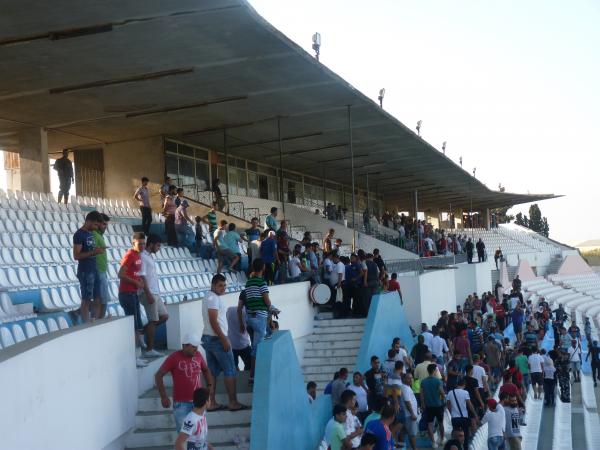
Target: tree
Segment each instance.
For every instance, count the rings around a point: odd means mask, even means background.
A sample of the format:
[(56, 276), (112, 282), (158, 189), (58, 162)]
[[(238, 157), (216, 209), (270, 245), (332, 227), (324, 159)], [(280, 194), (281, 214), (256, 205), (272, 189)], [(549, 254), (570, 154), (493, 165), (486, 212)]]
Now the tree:
[(543, 217), (542, 222), (543, 220), (543, 229), (541, 233), (543, 236), (548, 237), (549, 237), (549, 225), (546, 217)]
[(516, 215), (515, 222), (516, 224), (525, 227), (529, 228), (529, 220), (526, 215), (524, 215), (520, 212)]
[(528, 227), (532, 230), (540, 234), (543, 234), (544, 226), (541, 212), (537, 204), (532, 204), (529, 209), (529, 223)]

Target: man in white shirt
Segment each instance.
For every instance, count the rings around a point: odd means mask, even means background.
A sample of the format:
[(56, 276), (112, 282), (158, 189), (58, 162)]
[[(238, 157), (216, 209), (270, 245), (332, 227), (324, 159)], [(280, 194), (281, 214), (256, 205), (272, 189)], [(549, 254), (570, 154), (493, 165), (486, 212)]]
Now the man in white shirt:
[(478, 388), (483, 399), (485, 397), (484, 393), (490, 394), (489, 385), (488, 387), (487, 378), (488, 378), (484, 368), (479, 365), (480, 361), (480, 357), (477, 353), (472, 356), (473, 362), (473, 371), (472, 376), (477, 380), (478, 384)]
[(168, 320), (168, 316), (166, 308), (161, 298), (160, 293), (159, 280), (156, 269), (155, 261), (152, 256), (160, 250), (162, 241), (158, 235), (152, 234), (147, 237), (145, 250), (141, 252), (141, 276), (144, 286), (139, 297), (140, 303), (144, 306), (148, 320), (145, 330), (147, 338), (146, 343), (146, 348), (142, 356), (151, 358), (163, 356), (162, 354), (154, 349), (154, 342), (156, 327)]
[(436, 357), (437, 363), (443, 365), (445, 361), (445, 356), (449, 350), (446, 342), (443, 338), (439, 336), (436, 326), (433, 326), (432, 329), (433, 339), (432, 337), (430, 348), (431, 353)]
[(498, 450), (504, 442), (504, 433), (506, 424), (506, 420), (504, 408), (494, 399), (488, 399), (487, 403), (488, 405), (488, 410), (482, 419), (481, 424), (488, 424), (488, 450)]
[(469, 419), (469, 411), (471, 412), (478, 426), (479, 425), (479, 421), (477, 413), (470, 400), (469, 394), (465, 389), (465, 380), (463, 376), (458, 380), (456, 389), (449, 391), (446, 397), (447, 401), (447, 408), (451, 414), (451, 420), (453, 428), (461, 429), (464, 433), (465, 437), (465, 447), (468, 447), (470, 439), (470, 431), (471, 419)]
[(421, 327), (422, 331), (421, 334), (424, 338), (424, 343), (429, 349), (429, 351), (433, 351), (432, 350), (431, 344), (433, 339), (433, 335), (428, 329), (428, 327), (426, 323), (422, 323)]
[(360, 372), (355, 372), (353, 375), (353, 383), (346, 388), (352, 390), (356, 395), (356, 400), (358, 404), (358, 412), (357, 414), (362, 423), (368, 414), (369, 409), (368, 406), (367, 393), (367, 389), (364, 383), (363, 377)]
[(403, 375), (401, 388), (401, 401), (404, 401), (405, 418), (404, 423), (404, 427), (407, 434), (408, 434), (412, 449), (416, 449), (416, 436), (418, 433), (418, 405), (416, 397), (411, 387), (413, 382), (412, 374), (409, 372)]
[(220, 372), (224, 373), (224, 382), (228, 397), (228, 411), (238, 411), (249, 407), (238, 403), (236, 391), (236, 371), (231, 343), (228, 338), (228, 324), (226, 316), (227, 307), (220, 297), (225, 293), (226, 279), (222, 274), (215, 274), (211, 282), (211, 290), (206, 295), (202, 303), (202, 312), (204, 328), (201, 340), (206, 353), (206, 358), (208, 366), (215, 379), (215, 386)]
[(574, 382), (580, 382), (580, 371), (581, 367), (582, 357), (581, 344), (575, 339), (571, 339), (571, 345), (568, 349), (569, 359), (572, 371), (574, 378)]
[(540, 355), (536, 346), (532, 351), (528, 358), (528, 362), (530, 373), (530, 377), (534, 392), (534, 399), (541, 399), (541, 396), (543, 385), (544, 357)]

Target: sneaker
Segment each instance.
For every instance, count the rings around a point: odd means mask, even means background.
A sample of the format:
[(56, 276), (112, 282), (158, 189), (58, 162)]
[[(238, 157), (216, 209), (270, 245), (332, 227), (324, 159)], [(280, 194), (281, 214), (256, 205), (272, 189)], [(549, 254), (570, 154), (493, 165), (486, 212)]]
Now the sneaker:
[(137, 358), (136, 361), (136, 367), (140, 368), (145, 367), (148, 365), (148, 362), (140, 358)]
[(143, 351), (143, 356), (146, 358), (156, 358), (161, 357), (164, 355), (154, 349), (152, 349), (144, 352)]
[(144, 335), (138, 335), (137, 340), (138, 344), (142, 349), (146, 349), (147, 347), (147, 346)]
[(432, 441), (431, 448), (435, 449), (439, 447), (438, 446), (436, 442), (434, 441), (436, 440)]

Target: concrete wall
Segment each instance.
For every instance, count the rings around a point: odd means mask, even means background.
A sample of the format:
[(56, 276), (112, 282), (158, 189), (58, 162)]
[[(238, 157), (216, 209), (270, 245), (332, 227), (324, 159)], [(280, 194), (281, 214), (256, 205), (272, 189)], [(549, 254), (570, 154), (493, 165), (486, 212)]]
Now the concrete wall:
[(91, 450), (102, 449), (129, 430), (134, 424), (137, 402), (135, 356), (132, 335), (133, 323), (131, 317), (102, 322), (28, 340), (0, 352), (0, 382), (3, 406), (0, 412), (0, 448), (4, 449)]
[[(293, 339), (298, 357), (302, 357), (306, 340), (313, 331), (313, 327), (315, 311), (308, 297), (310, 282), (302, 282), (269, 287), (271, 302), (282, 311), (279, 317), (278, 322), (281, 330), (289, 330)], [(181, 347), (183, 335), (193, 332), (201, 336), (203, 330), (202, 311), (202, 300), (195, 300), (166, 306), (170, 319), (167, 323), (167, 341), (169, 349), (176, 349)], [(226, 294), (222, 298), (227, 306), (238, 306), (239, 292)]]
[(405, 311), (396, 292), (383, 294), (375, 295), (372, 300), (360, 347), (355, 370), (364, 372), (370, 368), (370, 357), (376, 354), (382, 361), (387, 358), (387, 350), (390, 348), (393, 337), (400, 337), (402, 344), (406, 347), (409, 352), (414, 344), (414, 340), (410, 331)]
[(104, 158), (105, 184), (105, 197), (109, 198), (129, 200), (133, 204), (137, 203), (133, 198), (134, 192), (141, 183), (141, 179), (144, 175), (150, 179), (149, 188), (151, 195), (151, 203), (153, 210), (157, 211), (161, 210), (159, 190), (164, 181), (164, 158), (163, 141), (161, 137), (151, 138), (105, 145), (103, 150)]
[(401, 286), (407, 323), (418, 331), (422, 322), (430, 324), (437, 322), (441, 310), (455, 311), (458, 300), (456, 284), (458, 283), (456, 276), (460, 275), (460, 283), (469, 283), (471, 277), (465, 276), (457, 270), (448, 269), (427, 272), (420, 274), (399, 274), (399, 282)]
[(262, 343), (258, 348), (257, 359), (256, 379), (262, 381), (254, 386), (253, 399), (251, 436), (250, 440), (251, 450), (314, 450), (322, 437), (325, 424), (331, 415), (331, 400), (329, 395), (320, 395), (312, 405), (308, 403), (302, 374), (298, 360), (293, 350), (294, 346), (291, 333), (287, 331), (281, 331), (274, 334), (273, 338)]
[(421, 286), (420, 291), (421, 295), (420, 297), (421, 317), (418, 323), (410, 322), (415, 328), (419, 332), (418, 326), (420, 322), (424, 322), (430, 325), (436, 323), (439, 317), (440, 310), (454, 311), (456, 305), (455, 274), (455, 270), (447, 269), (449, 270), (438, 270), (424, 273), (420, 277), (420, 282)]

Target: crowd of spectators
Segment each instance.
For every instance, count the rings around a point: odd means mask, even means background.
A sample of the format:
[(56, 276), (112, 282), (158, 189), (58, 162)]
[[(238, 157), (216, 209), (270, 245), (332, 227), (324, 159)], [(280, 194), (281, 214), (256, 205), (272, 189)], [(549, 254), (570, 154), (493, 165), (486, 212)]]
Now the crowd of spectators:
[[(510, 293), (499, 300), (491, 292), (469, 295), (462, 306), (457, 306), (456, 312), (441, 311), (438, 321), (430, 326), (424, 323), (414, 345), (403, 346), (399, 338), (393, 338), (389, 350), (381, 349), (388, 357), (382, 362), (377, 355), (371, 356), (371, 368), (364, 373), (349, 374), (345, 367), (337, 371), (324, 391), (332, 396), (333, 416), (327, 426), (321, 448), (342, 449), (356, 448), (361, 436), (373, 434), (377, 441), (376, 450), (403, 446), (406, 438), (409, 446), (415, 449), (417, 435), (428, 436), (434, 449), (441, 445), (448, 449), (466, 449), (478, 426), (488, 423), (488, 449), (508, 448), (512, 450), (521, 448), (520, 428), (526, 421), (526, 399), (529, 392), (533, 391), (533, 401), (543, 401), (546, 407), (554, 407), (556, 385), (560, 386), (560, 400), (570, 402), (570, 382), (579, 382), (582, 358), (580, 329), (573, 319), (567, 328), (567, 316), (562, 306), (552, 311), (543, 297), (534, 304), (531, 300), (524, 301), (518, 277)], [(600, 348), (595, 341), (587, 355), (600, 370)], [(549, 350), (541, 346), (547, 332), (553, 328), (556, 344)], [(452, 427), (451, 439), (446, 440), (444, 425), (444, 408), (449, 411)], [(315, 383), (311, 382), (307, 386), (310, 402), (314, 397)], [(587, 321), (584, 330), (590, 343), (590, 327)]]

